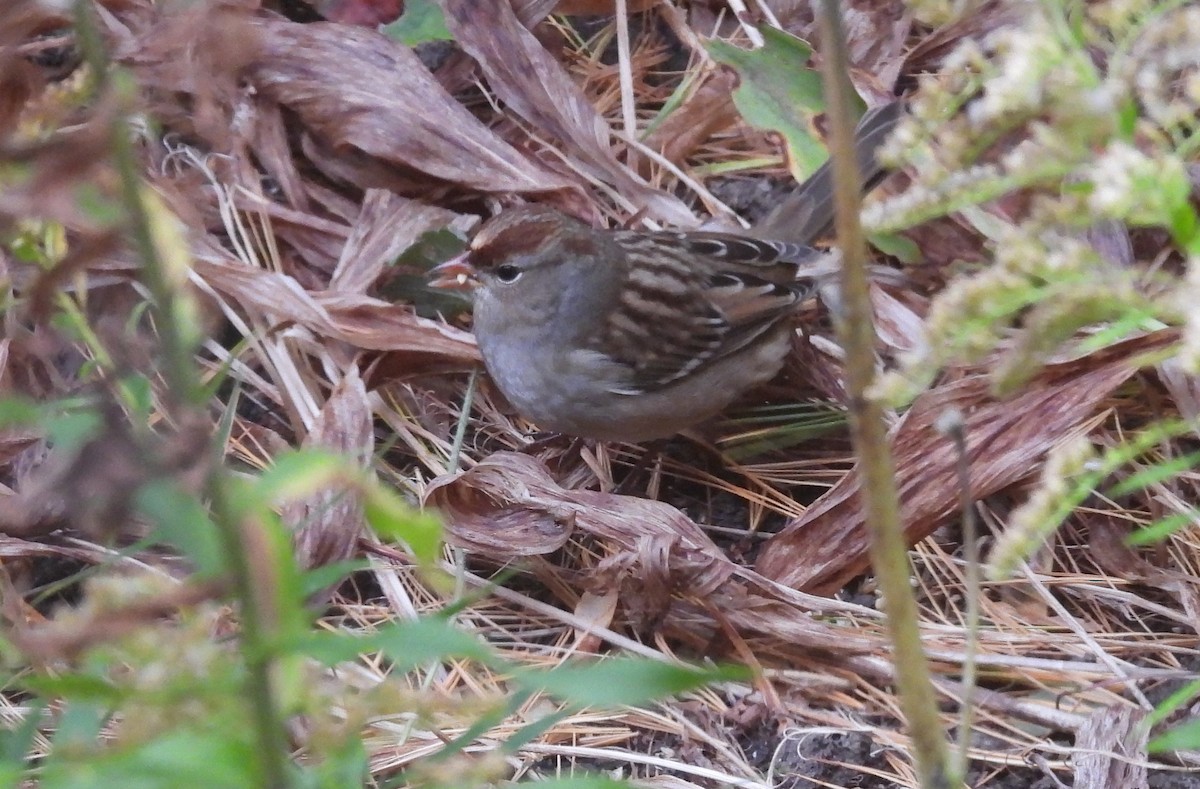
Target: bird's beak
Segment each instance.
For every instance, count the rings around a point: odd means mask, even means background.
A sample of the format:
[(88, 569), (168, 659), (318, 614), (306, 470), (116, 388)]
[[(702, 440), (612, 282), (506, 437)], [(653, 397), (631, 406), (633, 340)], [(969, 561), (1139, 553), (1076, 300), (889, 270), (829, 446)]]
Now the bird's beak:
[(478, 284), (477, 273), (473, 266), (466, 261), (469, 253), (465, 252), (431, 269), (428, 273), (431, 279), (428, 283), (430, 287), (449, 290), (471, 290)]

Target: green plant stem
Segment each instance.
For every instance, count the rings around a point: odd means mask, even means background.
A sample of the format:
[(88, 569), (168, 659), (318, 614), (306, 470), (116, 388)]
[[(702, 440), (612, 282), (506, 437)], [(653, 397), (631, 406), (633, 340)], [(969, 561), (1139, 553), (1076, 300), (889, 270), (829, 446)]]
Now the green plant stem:
[[(470, 375), (453, 441), (451, 453), (448, 464), (448, 473), (453, 474), (458, 472), (460, 465), (461, 450), (464, 442), (478, 381), (479, 370), (475, 367)], [(466, 551), (462, 548), (455, 545), (452, 549), (455, 571), (455, 586), (453, 599), (456, 604), (463, 599), (465, 593)]]
[(837, 0), (822, 0), (818, 17), (823, 57), (822, 68), (831, 133), (831, 152), (835, 182), (836, 232), (843, 259), (841, 284), (844, 309), (838, 317), (838, 335), (846, 355), (845, 377), (852, 436), (861, 476), (860, 496), (871, 537), (871, 556), (887, 608), (887, 620), (894, 649), (898, 691), (911, 738), (920, 784), (927, 789), (941, 789), (962, 783), (952, 774), (946, 741), (939, 718), (929, 668), (922, 649), (915, 597), (909, 582), (910, 572), (882, 406), (866, 395), (875, 375), (875, 337), (866, 268), (866, 244), (859, 219), (860, 201), (859, 175), (853, 148), (854, 121), (852, 117), (848, 60)]
[(228, 482), (219, 464), (209, 479), (207, 491), (212, 517), (232, 572), (234, 591), (239, 601), (242, 621), (239, 631), (239, 644), (247, 671), (245, 687), (247, 697), (246, 702), (254, 719), (258, 746), (255, 753), (266, 789), (286, 789), (290, 783), (287, 776), (288, 742), (283, 724), (278, 716), (279, 706), (273, 679), (275, 657), (273, 636), (278, 625), (270, 615), (275, 588), (269, 581), (258, 581), (260, 576), (251, 565), (250, 555), (265, 559), (274, 558), (261, 551), (252, 552), (242, 529), (256, 527), (252, 520), (241, 518), (229, 495)]
[(80, 47), (96, 81), (96, 96), (101, 97), (107, 88), (117, 105), (109, 109), (109, 145), (120, 180), (123, 203), (128, 215), (127, 227), (141, 261), (140, 276), (150, 293), (153, 310), (159, 318), (158, 330), (162, 339), (163, 375), (167, 386), (168, 406), (176, 408), (185, 403), (194, 403), (200, 392), (194, 371), (192, 352), (180, 333), (178, 304), (153, 236), (150, 218), (142, 198), (142, 182), (139, 176), (138, 162), (125, 120), (124, 105), (131, 102), (128, 87), (111, 78), (107, 56), (86, 0), (77, 0), (75, 6), (76, 32)]
[[(246, 702), (256, 722), (257, 747), (253, 749), (265, 789), (285, 789), (288, 785), (288, 745), (272, 681), (274, 656), (270, 608), (273, 590), (267, 582), (260, 583), (250, 560), (250, 544), (242, 530), (253, 526), (234, 507), (220, 457), (215, 457), (206, 484), (212, 518), (223, 546), (243, 620), (238, 642), (247, 667)], [(130, 98), (117, 93), (117, 104), (109, 120), (110, 149), (120, 178), (124, 206), (128, 212), (128, 228), (141, 261), (140, 276), (150, 294), (160, 333), (166, 408), (178, 425), (196, 419), (204, 405), (206, 395), (197, 375), (192, 349), (182, 329), (184, 311), (166, 264), (158, 250), (143, 196), (138, 161), (125, 119), (122, 103)], [(120, 86), (109, 76), (109, 63), (88, 1), (77, 0), (74, 11), (78, 41), (97, 82), (97, 95)]]
[(447, 472), (454, 475), (459, 470), (461, 451), (465, 439), (465, 435), (470, 419), (470, 415), (477, 386), (478, 376), (478, 367), (471, 371), (463, 401), (462, 408), (453, 439)]

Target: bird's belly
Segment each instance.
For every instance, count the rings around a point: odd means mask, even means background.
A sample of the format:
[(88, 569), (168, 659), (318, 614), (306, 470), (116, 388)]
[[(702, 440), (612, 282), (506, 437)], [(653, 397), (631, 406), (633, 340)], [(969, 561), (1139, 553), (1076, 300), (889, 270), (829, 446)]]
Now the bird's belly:
[(778, 370), (789, 345), (786, 329), (764, 337), (764, 341), (737, 357), (724, 359), (705, 369), (705, 375), (690, 377), (660, 390), (636, 394), (620, 394), (611, 390), (622, 388), (618, 368), (603, 356), (585, 351), (531, 353), (528, 346), (480, 344), (491, 377), (515, 409), (543, 429), (602, 440), (637, 442), (672, 436), (718, 413), (747, 389), (772, 377)]
[(579, 436), (615, 440), (613, 423), (620, 420), (619, 407), (622, 397), (611, 392), (607, 380), (597, 376), (595, 370), (566, 354), (543, 353), (540, 357), (529, 354), (507, 354), (504, 349), (482, 348), (490, 376), (516, 411), (542, 429)]

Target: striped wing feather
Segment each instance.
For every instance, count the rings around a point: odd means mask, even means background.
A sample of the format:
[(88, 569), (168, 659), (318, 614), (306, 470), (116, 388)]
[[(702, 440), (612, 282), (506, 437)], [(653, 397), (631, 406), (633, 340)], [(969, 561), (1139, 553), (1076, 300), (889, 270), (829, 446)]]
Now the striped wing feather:
[(802, 245), (711, 233), (647, 233), (619, 232), (613, 238), (638, 265), (626, 265), (619, 303), (592, 346), (629, 370), (627, 383), (612, 391), (629, 395), (662, 389), (708, 364), (746, 347), (786, 316), (811, 290), (810, 283), (795, 280), (797, 265), (819, 253)]

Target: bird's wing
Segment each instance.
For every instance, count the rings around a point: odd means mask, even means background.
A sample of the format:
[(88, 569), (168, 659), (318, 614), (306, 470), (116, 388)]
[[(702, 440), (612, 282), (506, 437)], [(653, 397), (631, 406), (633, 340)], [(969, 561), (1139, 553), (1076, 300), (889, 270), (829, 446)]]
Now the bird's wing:
[(615, 233), (614, 237), (629, 259), (638, 265), (627, 265), (616, 305), (592, 346), (629, 371), (625, 381), (613, 388), (614, 393), (634, 394), (660, 390), (710, 363), (747, 346), (782, 319), (810, 292), (805, 283), (794, 280), (796, 265), (817, 253), (804, 246), (714, 233)]

